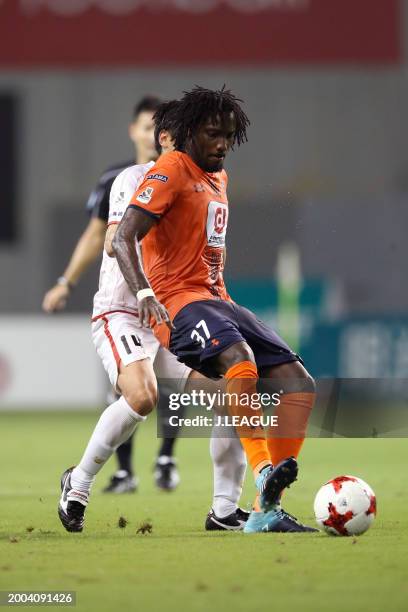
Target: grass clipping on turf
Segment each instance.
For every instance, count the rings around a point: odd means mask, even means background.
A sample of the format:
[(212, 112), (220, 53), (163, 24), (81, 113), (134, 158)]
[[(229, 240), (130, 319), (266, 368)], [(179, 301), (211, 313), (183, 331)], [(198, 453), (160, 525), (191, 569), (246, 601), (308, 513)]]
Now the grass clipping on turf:
[(152, 533), (153, 527), (152, 523), (149, 521), (144, 521), (139, 527), (136, 532), (136, 534), (141, 534), (143, 535)]
[[(136, 531), (136, 534), (140, 534), (144, 535), (147, 534), (151, 534), (153, 529), (153, 525), (149, 519), (145, 520), (147, 521), (142, 522)], [(118, 520), (117, 526), (121, 529), (125, 529), (127, 526), (129, 522), (125, 517), (121, 516), (120, 516)]]

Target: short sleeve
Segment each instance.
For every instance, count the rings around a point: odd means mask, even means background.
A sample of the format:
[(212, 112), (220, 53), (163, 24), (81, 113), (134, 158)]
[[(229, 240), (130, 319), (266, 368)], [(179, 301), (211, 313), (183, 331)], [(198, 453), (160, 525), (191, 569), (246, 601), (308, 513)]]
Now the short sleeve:
[(110, 194), (110, 201), (109, 208), (108, 225), (119, 223), (123, 215), (126, 208), (125, 199), (125, 193), (121, 186), (120, 176), (115, 179), (113, 183)]
[(118, 168), (107, 169), (101, 176), (97, 184), (89, 197), (86, 205), (86, 209), (92, 218), (98, 218), (106, 222), (108, 221), (110, 200), (110, 193), (113, 182), (123, 168), (117, 167)]
[[(129, 207), (141, 210), (146, 214), (158, 221), (172, 206), (179, 190), (179, 168), (177, 163), (170, 163), (169, 160), (159, 160), (147, 174), (140, 186), (135, 192), (130, 202)], [(168, 154), (165, 158), (172, 154)]]
[(109, 225), (120, 222), (134, 193), (143, 180), (146, 170), (146, 166), (142, 165), (135, 165), (126, 169), (119, 174), (114, 181), (110, 193), (109, 216), (108, 223)]

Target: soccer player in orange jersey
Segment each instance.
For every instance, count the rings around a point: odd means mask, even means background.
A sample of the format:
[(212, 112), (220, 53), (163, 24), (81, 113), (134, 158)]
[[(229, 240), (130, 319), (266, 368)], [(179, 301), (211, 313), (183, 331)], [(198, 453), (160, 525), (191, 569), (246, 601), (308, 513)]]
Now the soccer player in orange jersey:
[[(299, 358), (276, 333), (255, 317), (253, 313), (234, 302), (227, 293), (223, 278), (225, 240), (229, 211), (227, 196), (227, 175), (223, 167), (225, 157), (234, 144), (241, 145), (246, 139), (246, 132), (249, 121), (236, 97), (229, 90), (214, 91), (197, 87), (184, 95), (178, 108), (174, 131), (176, 151), (161, 157), (134, 195), (115, 236), (113, 247), (117, 260), (129, 287), (138, 298), (141, 324), (148, 325), (151, 319), (155, 334), (182, 362), (212, 378), (225, 377), (228, 392), (238, 400), (231, 410), (235, 416), (246, 417), (252, 408), (242, 408), (241, 396), (256, 393), (259, 377), (269, 380), (279, 390), (283, 388), (277, 413), (280, 432), (268, 436), (262, 427), (252, 428), (238, 426), (237, 431), (254, 473), (258, 494), (244, 532), (289, 531), (306, 532), (315, 530), (302, 524), (280, 507), (280, 500), (283, 490), (296, 480), (298, 469), (296, 458), (303, 442), (307, 420), (314, 401), (314, 383)], [(136, 249), (135, 239), (142, 242), (143, 266)], [(159, 317), (155, 316), (160, 305), (166, 308)]]

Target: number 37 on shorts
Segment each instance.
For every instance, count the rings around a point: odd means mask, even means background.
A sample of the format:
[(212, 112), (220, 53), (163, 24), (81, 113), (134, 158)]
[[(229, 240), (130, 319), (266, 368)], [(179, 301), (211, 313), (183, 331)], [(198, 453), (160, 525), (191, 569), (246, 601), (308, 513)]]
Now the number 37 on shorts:
[(204, 319), (202, 319), (196, 324), (195, 328), (191, 333), (191, 339), (201, 345), (202, 348), (204, 349), (206, 345), (206, 340), (210, 339), (211, 336), (207, 325)]

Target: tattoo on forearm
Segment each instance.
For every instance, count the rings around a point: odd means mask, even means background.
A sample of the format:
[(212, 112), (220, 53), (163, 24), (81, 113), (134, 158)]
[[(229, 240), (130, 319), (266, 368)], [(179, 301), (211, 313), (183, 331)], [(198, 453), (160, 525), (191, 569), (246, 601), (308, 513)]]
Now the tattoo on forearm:
[(112, 247), (120, 269), (132, 293), (136, 295), (139, 290), (150, 286), (143, 269), (141, 258), (140, 249), (136, 249), (136, 240), (141, 240), (149, 230), (151, 226), (144, 218), (143, 213), (138, 213), (128, 209), (118, 227), (112, 243)]

